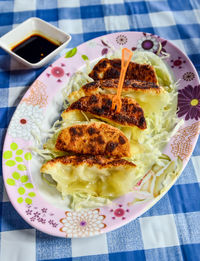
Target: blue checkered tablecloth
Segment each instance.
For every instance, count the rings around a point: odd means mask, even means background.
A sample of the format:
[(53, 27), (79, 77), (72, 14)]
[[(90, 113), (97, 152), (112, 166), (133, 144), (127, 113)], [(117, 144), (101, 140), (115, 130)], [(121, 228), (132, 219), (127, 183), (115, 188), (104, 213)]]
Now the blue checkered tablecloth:
[[(53, 237), (36, 230), (28, 225), (17, 213), (8, 199), (3, 183), (1, 170), (0, 183), (0, 256), (1, 261), (70, 260), (115, 261), (123, 260), (177, 261), (181, 260), (196, 261), (200, 260), (200, 190), (199, 186), (200, 178), (200, 139), (188, 164), (184, 171), (176, 183), (171, 189), (157, 204), (144, 214), (127, 225), (107, 234), (86, 239), (69, 239)], [(22, 22), (30, 17), (35, 16), (45, 20), (71, 34), (73, 38), (67, 48), (74, 47), (92, 38), (113, 32), (124, 31), (142, 31), (156, 34), (171, 41), (189, 56), (200, 74), (200, 0), (53, 0), (49, 1), (41, 0), (0, 0), (0, 37)], [(30, 85), (45, 68), (34, 70), (24, 70), (21, 66), (11, 59), (9, 55), (0, 48), (0, 133), (1, 155), (3, 142), (7, 127), (14, 111), (21, 98)]]

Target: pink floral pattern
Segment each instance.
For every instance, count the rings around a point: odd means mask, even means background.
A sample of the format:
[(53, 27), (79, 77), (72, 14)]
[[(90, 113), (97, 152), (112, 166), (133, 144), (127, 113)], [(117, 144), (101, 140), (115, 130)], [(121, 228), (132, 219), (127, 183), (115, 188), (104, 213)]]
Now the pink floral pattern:
[(142, 51), (148, 51), (157, 53), (155, 52), (158, 50), (159, 46), (159, 42), (156, 38), (155, 36), (148, 34), (144, 33), (144, 36), (140, 39), (138, 40), (137, 45), (137, 50)]
[(66, 217), (61, 219), (60, 221), (63, 225), (63, 227), (59, 230), (62, 232), (66, 233), (67, 238), (68, 237), (80, 237), (91, 236), (99, 234), (106, 226), (107, 225), (102, 222), (105, 218), (105, 216), (99, 214), (99, 209), (95, 209), (91, 210), (85, 210), (77, 212), (75, 212), (69, 211), (65, 212)]
[[(27, 210), (25, 212), (28, 217), (28, 219), (32, 222), (37, 222), (44, 225), (48, 222), (52, 227), (56, 228), (59, 225), (51, 218), (48, 217), (51, 216), (52, 216), (52, 213), (48, 213), (48, 209), (46, 208), (42, 208), (34, 207), (31, 205), (26, 205)], [(54, 216), (54, 213), (53, 215)]]
[[(8, 132), (13, 138), (20, 138), (28, 141), (29, 140), (33, 139), (32, 133), (34, 132), (36, 135), (40, 134), (40, 132), (39, 127), (43, 119), (43, 109), (39, 107), (41, 106), (36, 105), (28, 104), (24, 101), (18, 105), (18, 108), (13, 117), (9, 127)], [(34, 101), (33, 99), (32, 102)]]
[(59, 78), (64, 76), (64, 69), (63, 71), (62, 67), (55, 66), (57, 67), (54, 67), (51, 69), (51, 73), (54, 77)]
[(42, 82), (38, 80), (36, 80), (32, 86), (30, 90), (29, 96), (25, 98), (22, 99), (22, 101), (27, 103), (27, 104), (35, 106), (38, 105), (40, 108), (48, 106), (47, 105), (47, 101), (48, 97), (46, 89), (46, 85)]
[(167, 53), (166, 46), (168, 41), (160, 39), (160, 37), (158, 36), (152, 35), (154, 34), (143, 33), (143, 37), (138, 40), (136, 45), (131, 48), (132, 51), (138, 50), (141, 51), (150, 51), (156, 54), (158, 53), (158, 50), (160, 50), (158, 55), (161, 56), (163, 56), (163, 52), (166, 53)]
[(125, 35), (121, 34), (116, 37), (116, 42), (120, 45), (125, 45), (127, 43), (128, 39)]
[(184, 72), (182, 79), (183, 77), (183, 80), (187, 81), (191, 81), (195, 79), (195, 74), (192, 72), (186, 72), (185, 74)]
[(49, 71), (51, 72), (47, 72), (46, 75), (49, 79), (52, 76), (56, 78), (57, 78), (57, 82), (60, 83), (64, 80), (61, 79), (66, 75), (68, 78), (70, 75), (70, 74), (68, 71), (67, 74), (63, 68), (63, 67), (67, 66), (63, 63), (60, 63), (60, 66), (56, 66), (50, 65), (51, 70)]
[(117, 208), (111, 209), (110, 212), (113, 213), (112, 220), (113, 218), (113, 220), (117, 218), (121, 218), (122, 220), (126, 219), (126, 213), (130, 211), (128, 208), (123, 208), (123, 205), (122, 204), (118, 204)]
[(162, 45), (161, 52), (161, 53), (164, 52), (166, 53), (167, 51), (166, 52), (166, 47), (167, 41), (165, 40), (163, 41), (161, 41), (161, 47)]
[(177, 59), (171, 59), (170, 63), (171, 61), (171, 67), (173, 68), (177, 67), (175, 68), (182, 69), (183, 67), (183, 66), (186, 62), (183, 58), (179, 56)]
[(178, 133), (173, 137), (171, 145), (171, 152), (175, 157), (179, 157), (183, 160), (187, 159), (192, 152), (193, 146), (193, 139), (198, 135), (200, 127), (200, 122), (195, 122), (197, 123), (193, 123), (192, 125), (182, 129), (178, 131)]
[(110, 48), (111, 48), (109, 44), (104, 40), (102, 38), (101, 43), (103, 46), (103, 50), (102, 48), (101, 54), (102, 56), (107, 54)]

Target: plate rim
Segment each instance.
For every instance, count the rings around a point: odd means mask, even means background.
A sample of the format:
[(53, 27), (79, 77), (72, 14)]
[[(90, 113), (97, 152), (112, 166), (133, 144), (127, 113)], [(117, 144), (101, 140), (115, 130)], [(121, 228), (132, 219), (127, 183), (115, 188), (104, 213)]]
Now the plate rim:
[[(6, 169), (5, 164), (3, 164), (3, 153), (5, 152), (6, 148), (6, 144), (8, 132), (9, 127), (12, 120), (18, 108), (18, 107), (25, 95), (27, 95), (34, 84), (49, 68), (49, 67), (55, 63), (56, 63), (64, 57), (64, 55), (60, 57), (45, 69), (32, 83), (27, 90), (18, 104), (12, 116), (5, 134), (3, 145), (2, 156), (2, 174), (4, 182), (4, 185), (6, 189), (8, 196), (9, 199), (12, 205), (18, 213), (30, 226), (39, 230), (47, 234), (59, 237), (75, 238), (73, 237), (67, 237), (64, 233), (59, 235), (55, 233), (55, 234), (51, 232), (53, 231), (48, 232), (45, 228), (45, 226), (41, 227), (38, 223), (34, 223), (30, 221), (26, 215), (22, 215), (20, 211), (20, 205), (17, 205), (14, 201), (10, 195), (9, 190), (10, 190), (8, 185), (7, 184), (5, 179), (6, 179), (5, 175)], [(114, 228), (112, 227), (107, 231), (104, 232), (102, 229), (97, 235), (103, 234), (108, 232), (113, 231), (125, 225), (139, 217), (147, 211), (159, 201), (174, 185), (181, 174), (185, 168), (193, 152), (197, 142), (199, 134), (197, 134), (194, 139), (192, 143), (193, 148), (192, 148), (191, 152), (184, 162), (184, 166), (181, 170), (180, 172), (173, 181), (164, 192), (152, 200), (151, 204), (150, 204), (137, 215), (137, 217), (128, 219), (122, 223), (119, 223), (114, 226)], [(146, 34), (166, 41), (174, 48), (172, 49), (178, 50), (189, 63), (192, 68), (193, 72), (198, 76), (197, 80), (200, 85), (200, 80), (197, 71), (189, 57), (180, 49), (170, 41), (155, 34), (153, 34), (146, 32)], [(107, 34), (97, 37), (91, 39), (77, 46), (77, 48), (79, 48), (84, 45), (91, 41), (97, 40), (107, 36), (123, 34), (138, 34), (138, 33), (142, 35), (145, 32), (133, 31), (122, 31), (118, 32)], [(98, 58), (102, 56), (97, 56), (97, 58)], [(91, 237), (91, 235), (89, 236), (85, 236), (87, 237)], [(76, 238), (80, 238), (82, 237), (78, 237)], [(38, 191), (37, 188), (36, 191)]]

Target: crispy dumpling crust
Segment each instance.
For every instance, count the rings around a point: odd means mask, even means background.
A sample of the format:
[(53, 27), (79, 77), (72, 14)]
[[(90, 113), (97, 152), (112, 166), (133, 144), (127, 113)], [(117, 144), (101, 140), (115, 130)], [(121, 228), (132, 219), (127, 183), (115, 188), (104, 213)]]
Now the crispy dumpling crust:
[(70, 111), (73, 110), (81, 110), (81, 111), (89, 113), (101, 119), (106, 119), (115, 123), (125, 126), (136, 126), (141, 129), (146, 129), (146, 123), (143, 110), (136, 101), (132, 99), (127, 97), (121, 97), (122, 105), (120, 113), (116, 113), (115, 111), (111, 109), (113, 96), (113, 95), (110, 94), (106, 95), (95, 94), (97, 95), (86, 96), (81, 98), (73, 103), (62, 113), (62, 117), (65, 118), (65, 114)]
[[(121, 59), (115, 59), (111, 60), (106, 58), (103, 58), (96, 64), (91, 72), (90, 71), (89, 77), (90, 77), (95, 80), (101, 80), (106, 79), (119, 78), (121, 69)], [(145, 64), (139, 64), (132, 62), (130, 62), (128, 67), (127, 70), (125, 78), (128, 79), (132, 79), (139, 80), (147, 82), (151, 82), (157, 84), (157, 79), (155, 71), (153, 67), (149, 65)]]
[(43, 164), (40, 171), (43, 173), (48, 172), (48, 169), (55, 167), (55, 165), (59, 163), (60, 164), (67, 165), (80, 166), (84, 164), (85, 164), (89, 167), (95, 166), (101, 169), (102, 168), (122, 167), (136, 167), (136, 165), (135, 164), (124, 159), (113, 158), (109, 158), (102, 156), (97, 156), (99, 155), (94, 156), (90, 155), (75, 155), (71, 156), (64, 156), (55, 158)]
[(70, 152), (78, 154), (103, 155), (117, 157), (130, 157), (130, 147), (129, 142), (126, 136), (118, 129), (114, 127), (104, 123), (91, 123), (89, 124), (84, 124), (74, 125), (70, 127), (63, 129), (60, 133), (57, 139), (55, 146), (57, 150), (62, 151)]
[[(123, 87), (122, 92), (131, 91), (140, 91), (145, 93), (148, 92), (160, 93), (162, 89), (156, 84), (155, 83), (139, 81), (137, 80), (132, 80), (126, 79), (123, 84)], [(85, 84), (82, 88), (84, 91), (85, 95), (90, 95), (97, 92), (99, 90), (97, 89), (108, 90), (114, 90), (116, 91), (118, 87), (119, 79), (108, 79), (104, 80), (96, 80), (96, 81)]]

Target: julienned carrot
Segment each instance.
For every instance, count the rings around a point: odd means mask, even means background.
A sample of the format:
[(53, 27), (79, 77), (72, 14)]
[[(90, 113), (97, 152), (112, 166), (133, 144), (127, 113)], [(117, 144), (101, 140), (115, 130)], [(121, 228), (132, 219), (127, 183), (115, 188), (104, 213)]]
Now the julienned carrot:
[(117, 94), (113, 97), (112, 104), (112, 110), (116, 110), (116, 113), (119, 113), (121, 109), (122, 102), (121, 101), (121, 93), (125, 77), (128, 66), (130, 62), (131, 58), (133, 54), (129, 49), (123, 47), (122, 52), (121, 69), (119, 81), (117, 90)]

